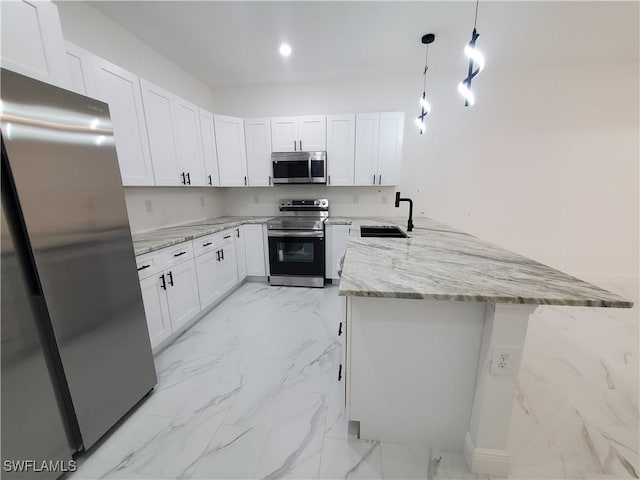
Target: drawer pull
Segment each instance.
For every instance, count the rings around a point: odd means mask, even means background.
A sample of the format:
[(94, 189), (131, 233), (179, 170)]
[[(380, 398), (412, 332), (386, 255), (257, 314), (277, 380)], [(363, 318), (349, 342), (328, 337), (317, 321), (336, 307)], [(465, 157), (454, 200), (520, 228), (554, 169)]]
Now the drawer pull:
[(342, 379), (342, 364), (339, 365), (338, 381), (341, 381)]
[(174, 254), (174, 257), (178, 257), (187, 253), (188, 252), (184, 251), (176, 254)]
[(208, 242), (202, 245), (204, 247), (212, 245), (212, 242)]
[(343, 325), (341, 321), (339, 325), (338, 336), (341, 336), (342, 334), (342, 325)]
[(231, 235), (227, 235), (222, 238), (225, 239), (231, 238)]
[(151, 265), (144, 265), (142, 266), (137, 268), (137, 271), (140, 271), (145, 269), (151, 267)]

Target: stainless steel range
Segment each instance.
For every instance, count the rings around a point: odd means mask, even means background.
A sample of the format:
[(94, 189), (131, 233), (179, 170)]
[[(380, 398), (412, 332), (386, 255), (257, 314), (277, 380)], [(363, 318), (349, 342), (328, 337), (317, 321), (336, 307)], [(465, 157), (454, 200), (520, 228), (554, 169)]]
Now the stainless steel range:
[(267, 222), (268, 230), (269, 258), (270, 266), (270, 285), (278, 285), (314, 287), (324, 287), (325, 271), (325, 239), (324, 224), (329, 214), (329, 204), (328, 199), (281, 199), (279, 204), (280, 216)]

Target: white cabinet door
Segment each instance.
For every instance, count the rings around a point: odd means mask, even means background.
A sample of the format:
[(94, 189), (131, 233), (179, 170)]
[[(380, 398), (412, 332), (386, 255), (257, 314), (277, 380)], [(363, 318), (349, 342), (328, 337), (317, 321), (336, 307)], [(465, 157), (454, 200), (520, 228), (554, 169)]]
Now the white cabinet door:
[(270, 120), (266, 118), (258, 119), (245, 119), (244, 121), (246, 148), (247, 168), (248, 186), (271, 186), (271, 135)]
[(218, 250), (209, 252), (195, 258), (198, 288), (201, 305), (203, 309), (212, 304), (224, 293), (222, 289), (223, 285), (223, 267), (219, 255), (219, 248)]
[(245, 241), (245, 235), (244, 231), (245, 225), (239, 226), (233, 229), (235, 237), (236, 257), (237, 262), (238, 282), (244, 280), (247, 276), (246, 248)]
[(378, 185), (397, 185), (399, 181), (403, 143), (404, 121), (404, 112), (389, 112), (380, 114), (379, 152), (378, 157)]
[(198, 289), (198, 283), (194, 260), (192, 259), (164, 271), (166, 284), (168, 304), (172, 326), (172, 330), (175, 331), (200, 312), (200, 305)]
[(184, 179), (179, 168), (176, 141), (174, 134), (175, 130), (173, 108), (173, 95), (145, 80), (140, 78), (143, 104), (155, 181), (156, 186), (174, 186), (184, 184)]
[(200, 127), (200, 114), (197, 106), (178, 97), (174, 97), (174, 105), (177, 151), (180, 170), (186, 177), (186, 185), (197, 186), (205, 186), (205, 173), (204, 166), (203, 145)]
[(126, 186), (145, 186), (154, 185), (154, 177), (141, 92), (139, 78), (135, 75), (98, 57), (87, 53), (83, 58), (91, 64), (91, 68), (85, 68), (90, 77), (85, 77), (88, 95), (108, 103), (113, 128), (117, 154), (123, 183)]
[(266, 276), (265, 265), (265, 249), (262, 225), (244, 225), (247, 272), (248, 276), (256, 276), (261, 277)]
[(167, 296), (165, 291), (161, 286), (161, 282), (158, 275), (153, 275), (140, 281), (143, 302), (148, 329), (152, 348), (154, 348), (169, 336), (172, 332), (167, 301)]
[(272, 152), (291, 152), (300, 150), (299, 146), (298, 121), (298, 117), (273, 117), (271, 120), (271, 140)]
[(219, 172), (220, 186), (243, 186), (247, 185), (246, 161), (246, 153), (243, 121), (241, 118), (219, 115), (214, 115), (214, 119)]
[(350, 226), (348, 225), (331, 225), (331, 279), (339, 279), (337, 264), (344, 255), (346, 251)]
[(60, 21), (56, 5), (47, 0), (30, 1), (22, 0), (0, 2), (1, 62), (2, 67), (39, 80), (65, 88), (72, 88)]
[(299, 144), (301, 151), (326, 151), (326, 116), (322, 115), (314, 115), (312, 116), (302, 116), (298, 117), (298, 131), (300, 143)]
[(377, 174), (379, 139), (380, 113), (368, 113), (366, 114), (356, 114), (355, 152), (354, 184), (358, 186), (377, 184)]
[(327, 184), (332, 186), (349, 185), (354, 185), (355, 134), (355, 115), (350, 114), (348, 115), (331, 115), (327, 116), (327, 161), (328, 175)]
[(65, 40), (65, 47), (67, 63), (70, 75), (71, 89), (75, 92), (84, 95), (89, 95), (89, 84), (95, 81), (92, 76), (93, 67), (96, 65), (92, 60), (92, 55), (88, 52)]
[(235, 241), (224, 245), (221, 249), (222, 279), (222, 291), (226, 292), (236, 285), (238, 282), (238, 272), (236, 252)]
[(213, 114), (210, 113), (200, 108), (199, 110), (201, 134), (202, 138), (204, 162), (205, 182), (206, 185), (215, 186), (219, 186), (218, 163), (215, 138)]

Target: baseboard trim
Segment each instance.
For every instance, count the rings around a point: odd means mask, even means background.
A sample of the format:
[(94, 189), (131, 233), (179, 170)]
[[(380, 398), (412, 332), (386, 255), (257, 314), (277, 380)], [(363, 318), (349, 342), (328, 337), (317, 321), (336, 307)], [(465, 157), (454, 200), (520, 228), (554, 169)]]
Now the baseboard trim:
[(494, 449), (476, 448), (470, 436), (469, 432), (467, 432), (465, 438), (463, 453), (469, 469), (472, 473), (476, 474), (503, 477), (507, 477), (509, 469), (509, 454), (504, 450)]

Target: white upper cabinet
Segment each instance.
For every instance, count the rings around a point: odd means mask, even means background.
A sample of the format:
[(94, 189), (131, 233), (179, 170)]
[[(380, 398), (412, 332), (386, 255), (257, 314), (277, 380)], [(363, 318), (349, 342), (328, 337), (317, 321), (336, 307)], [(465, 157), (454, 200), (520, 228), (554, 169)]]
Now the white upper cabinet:
[(203, 144), (200, 127), (200, 113), (197, 106), (178, 97), (174, 97), (174, 107), (178, 161), (180, 165), (181, 175), (185, 175), (185, 184), (195, 186), (204, 186), (206, 182), (205, 179), (205, 171), (203, 151)]
[(246, 150), (248, 186), (268, 186), (272, 185), (271, 178), (271, 138), (270, 119), (266, 118), (258, 119), (244, 119)]
[(272, 152), (290, 152), (297, 151), (299, 138), (298, 131), (298, 117), (271, 117)]
[(322, 151), (326, 150), (326, 115), (314, 115), (312, 116), (286, 117), (271, 117), (272, 152), (278, 152), (311, 151)]
[(366, 114), (356, 114), (355, 156), (354, 183), (357, 186), (377, 184), (377, 174), (379, 137), (380, 113), (368, 113)]
[(214, 119), (219, 172), (220, 186), (244, 186), (248, 184), (247, 180), (246, 163), (246, 152), (243, 119), (235, 117), (220, 115), (215, 114)]
[(378, 185), (397, 185), (399, 181), (403, 144), (404, 120), (404, 112), (389, 112), (380, 114), (379, 150), (378, 153)]
[(354, 185), (355, 132), (356, 118), (353, 114), (345, 115), (327, 115), (327, 163), (328, 173), (327, 184), (331, 186), (350, 185)]
[(155, 180), (155, 184), (159, 186), (175, 186), (186, 184), (178, 163), (176, 140), (174, 134), (175, 130), (172, 100), (173, 95), (145, 80), (140, 78), (143, 103)]
[(300, 146), (299, 150), (304, 151), (325, 151), (327, 146), (326, 131), (326, 115), (314, 115), (312, 116), (304, 116), (298, 117), (298, 132), (300, 139)]
[(154, 179), (139, 81), (137, 76), (66, 41), (67, 56), (75, 91), (108, 103), (123, 185), (128, 186), (145, 186), (154, 185)]
[(0, 2), (1, 34), (1, 61), (2, 67), (39, 80), (65, 88), (72, 88), (60, 21), (57, 8), (53, 3), (47, 0), (30, 1), (20, 0)]
[(356, 115), (355, 166), (354, 185), (397, 185), (399, 181), (402, 155), (404, 124), (404, 112), (385, 112), (383, 113), (361, 114)]
[(202, 139), (204, 162), (205, 184), (211, 186), (219, 186), (218, 162), (217, 157), (213, 114), (202, 109), (199, 109), (201, 135)]

